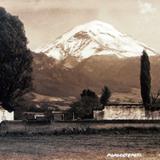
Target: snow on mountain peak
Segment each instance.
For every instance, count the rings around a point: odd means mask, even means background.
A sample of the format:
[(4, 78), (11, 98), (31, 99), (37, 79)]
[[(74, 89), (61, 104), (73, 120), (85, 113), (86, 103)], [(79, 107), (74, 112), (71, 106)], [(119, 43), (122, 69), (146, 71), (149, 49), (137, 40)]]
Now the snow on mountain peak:
[(121, 33), (117, 30), (111, 25), (100, 21), (95, 20), (88, 23), (81, 25), (78, 26), (74, 28), (57, 39), (52, 43), (48, 44), (46, 47), (38, 49), (36, 52), (40, 52), (44, 53), (50, 57), (52, 57), (58, 60), (62, 60), (66, 58), (68, 56), (74, 56), (78, 58), (80, 60), (95, 55), (115, 55), (119, 57), (120, 58), (131, 57), (140, 56), (144, 48), (146, 50), (149, 55), (156, 55), (156, 52), (143, 44), (137, 41), (126, 35)]

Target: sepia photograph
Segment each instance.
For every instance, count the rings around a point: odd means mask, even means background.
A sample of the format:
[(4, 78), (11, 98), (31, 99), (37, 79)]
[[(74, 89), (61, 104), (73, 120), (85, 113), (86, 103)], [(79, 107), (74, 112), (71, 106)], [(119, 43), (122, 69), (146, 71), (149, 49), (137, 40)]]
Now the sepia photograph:
[(160, 160), (160, 0), (0, 0), (0, 160)]

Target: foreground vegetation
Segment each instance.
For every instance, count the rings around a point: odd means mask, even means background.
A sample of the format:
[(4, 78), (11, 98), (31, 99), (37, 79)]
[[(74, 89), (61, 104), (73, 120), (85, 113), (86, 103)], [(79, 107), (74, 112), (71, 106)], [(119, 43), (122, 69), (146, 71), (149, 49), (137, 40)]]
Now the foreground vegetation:
[[(38, 135), (30, 136), (18, 136), (14, 135), (5, 137), (0, 137), (0, 159), (3, 160), (11, 160), (9, 159), (16, 160), (20, 159), (23, 160), (53, 160), (51, 159), (58, 160), (69, 160), (73, 159), (78, 160), (105, 160), (108, 153), (141, 153), (142, 157), (136, 159), (139, 160), (159, 160), (160, 144), (160, 138), (159, 134), (153, 132), (141, 133), (136, 133), (130, 130), (132, 132), (125, 132), (121, 134), (117, 132), (113, 132), (101, 134), (77, 135), (70, 135), (48, 136), (42, 136)], [(129, 158), (123, 158), (125, 160)]]
[(51, 136), (58, 135), (56, 136), (65, 135), (83, 135), (100, 134), (98, 135), (105, 134), (138, 134), (155, 134), (159, 135), (160, 133), (160, 128), (153, 127), (147, 128), (142, 128), (130, 127), (116, 128), (112, 128), (106, 129), (108, 128), (98, 129), (91, 128), (87, 127), (89, 128), (64, 128), (60, 130), (51, 131), (41, 132), (23, 132), (19, 131), (15, 132), (9, 132), (1, 133), (0, 136), (4, 137), (9, 136), (42, 136)]

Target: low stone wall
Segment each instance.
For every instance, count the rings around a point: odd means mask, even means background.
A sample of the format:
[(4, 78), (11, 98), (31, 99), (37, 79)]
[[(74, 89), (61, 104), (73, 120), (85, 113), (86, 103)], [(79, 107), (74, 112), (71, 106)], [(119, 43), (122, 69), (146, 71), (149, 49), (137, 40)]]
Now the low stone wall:
[(1, 123), (0, 128), (0, 134), (9, 133), (25, 133), (29, 134), (36, 133), (42, 133), (46, 134), (49, 133), (60, 132), (64, 130), (72, 130), (76, 129), (79, 130), (83, 130), (83, 131), (89, 128), (92, 129), (98, 130), (103, 129), (107, 129), (122, 128), (126, 127), (141, 128), (160, 128), (160, 120), (130, 120), (126, 121), (122, 120), (109, 120), (105, 121), (60, 121), (52, 122), (51, 124), (31, 123), (27, 123), (23, 121), (5, 121)]

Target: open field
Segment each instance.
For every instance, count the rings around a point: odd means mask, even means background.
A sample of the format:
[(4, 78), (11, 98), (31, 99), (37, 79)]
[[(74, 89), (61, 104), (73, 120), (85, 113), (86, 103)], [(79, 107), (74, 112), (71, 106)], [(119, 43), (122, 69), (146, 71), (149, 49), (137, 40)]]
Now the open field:
[(84, 135), (63, 135), (55, 136), (57, 135), (51, 136), (12, 136), (0, 137), (0, 160), (107, 160), (114, 159), (106, 156), (109, 153), (141, 153), (142, 157), (132, 158), (113, 158), (116, 159), (123, 159), (154, 160), (160, 160), (160, 133), (138, 133), (133, 132), (127, 133), (122, 133), (116, 132), (112, 133)]

